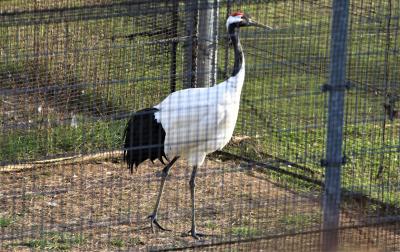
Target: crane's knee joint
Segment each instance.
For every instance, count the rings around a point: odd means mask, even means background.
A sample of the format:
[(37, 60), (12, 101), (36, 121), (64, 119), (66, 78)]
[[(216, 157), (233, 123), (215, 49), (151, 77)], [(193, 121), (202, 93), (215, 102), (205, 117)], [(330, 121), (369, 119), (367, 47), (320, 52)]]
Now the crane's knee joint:
[(195, 179), (192, 177), (189, 182), (190, 187), (195, 187)]
[(189, 184), (193, 189), (195, 186), (195, 179), (197, 172), (197, 166), (194, 166), (193, 169), (189, 183)]
[(161, 175), (161, 176), (165, 178), (166, 177), (168, 176), (168, 170), (163, 169)]
[(169, 171), (171, 167), (168, 165), (162, 170), (162, 177), (164, 177), (164, 178), (168, 176)]

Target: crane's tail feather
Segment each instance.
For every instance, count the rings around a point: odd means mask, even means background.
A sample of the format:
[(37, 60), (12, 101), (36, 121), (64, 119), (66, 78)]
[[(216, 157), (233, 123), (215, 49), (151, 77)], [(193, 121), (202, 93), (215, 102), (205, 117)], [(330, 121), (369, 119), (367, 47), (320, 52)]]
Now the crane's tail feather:
[(137, 168), (139, 164), (148, 159), (150, 159), (152, 162), (157, 159), (164, 163), (163, 157), (168, 160), (165, 154), (164, 149), (165, 132), (161, 124), (155, 118), (155, 113), (159, 111), (157, 108), (148, 108), (136, 112), (130, 119), (127, 124), (123, 134), (125, 142), (124, 145), (124, 150), (123, 159), (127, 164), (128, 168), (132, 173), (134, 165)]

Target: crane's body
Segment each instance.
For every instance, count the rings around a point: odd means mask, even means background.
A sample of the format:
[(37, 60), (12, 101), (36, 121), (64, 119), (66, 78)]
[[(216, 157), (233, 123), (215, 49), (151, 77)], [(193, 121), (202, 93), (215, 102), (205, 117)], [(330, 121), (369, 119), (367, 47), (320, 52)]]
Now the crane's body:
[(229, 141), (233, 133), (238, 115), (240, 100), (240, 95), (244, 80), (244, 65), (237, 75), (231, 77), (227, 80), (215, 86), (208, 88), (195, 88), (182, 90), (171, 94), (159, 104), (155, 106), (159, 111), (155, 113), (155, 119), (159, 122), (167, 133), (164, 143), (164, 151), (168, 158), (179, 156), (187, 160), (189, 166), (202, 165), (207, 154), (223, 148)]
[(163, 174), (160, 189), (154, 211), (150, 216), (152, 229), (154, 224), (161, 229), (166, 230), (157, 223), (157, 213), (165, 181), (169, 170), (179, 157), (184, 158), (193, 169), (190, 182), (192, 205), (192, 228), (190, 232), (195, 239), (202, 235), (196, 232), (195, 217), (195, 179), (198, 167), (202, 165), (207, 154), (223, 148), (229, 141), (233, 133), (239, 112), (240, 98), (245, 76), (245, 70), (244, 57), (239, 39), (239, 27), (252, 25), (267, 28), (252, 21), (242, 13), (238, 12), (229, 16), (226, 23), (229, 36), (234, 48), (235, 60), (233, 72), (230, 78), (220, 84), (207, 88), (193, 88), (181, 90), (171, 94), (160, 103), (151, 108), (139, 111), (133, 115), (129, 121), (125, 130), (125, 142), (124, 159), (131, 171), (146, 159), (154, 160), (159, 159), (163, 164), (165, 157), (169, 162), (163, 170)]

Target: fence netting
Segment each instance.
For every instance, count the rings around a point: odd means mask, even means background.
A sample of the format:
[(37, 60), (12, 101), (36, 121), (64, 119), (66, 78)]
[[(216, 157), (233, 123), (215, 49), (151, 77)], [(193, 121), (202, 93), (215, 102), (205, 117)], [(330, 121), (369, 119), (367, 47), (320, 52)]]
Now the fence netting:
[[(332, 0), (253, 1), (205, 0), (198, 1), (74, 0), (8, 0), (0, 3), (0, 250), (173, 250), (188, 249), (215, 250), (320, 251), (323, 247), (323, 198), (325, 179), (329, 94), (332, 89), (329, 85), (331, 57)], [(341, 191), (338, 250), (373, 250), (394, 251), (400, 247), (399, 92), (400, 88), (399, 39), (400, 3), (393, 0), (349, 0), (347, 47), (347, 62), (346, 69), (343, 145), (341, 173)], [(196, 221), (198, 231), (208, 235), (198, 241), (187, 235), (191, 227), (192, 208), (189, 182), (192, 170), (185, 159), (179, 159), (174, 165), (166, 182), (158, 213), (158, 222), (171, 231), (151, 230), (148, 216), (152, 213), (162, 178), (164, 165), (159, 161), (146, 161), (130, 173), (122, 159), (124, 144), (124, 128), (135, 111), (155, 106), (173, 92), (189, 88), (205, 88), (204, 76), (211, 76), (209, 85), (213, 86), (229, 78), (234, 68), (234, 48), (227, 35), (226, 19), (232, 12), (243, 11), (259, 22), (273, 28), (269, 30), (250, 27), (239, 30), (245, 58), (246, 72), (240, 100), (240, 109), (232, 139), (223, 149), (208, 155), (204, 164), (198, 168), (196, 184)], [(205, 24), (209, 26), (207, 36), (203, 34)], [(198, 128), (199, 135), (208, 129)], [(202, 62), (205, 54), (209, 63)]]

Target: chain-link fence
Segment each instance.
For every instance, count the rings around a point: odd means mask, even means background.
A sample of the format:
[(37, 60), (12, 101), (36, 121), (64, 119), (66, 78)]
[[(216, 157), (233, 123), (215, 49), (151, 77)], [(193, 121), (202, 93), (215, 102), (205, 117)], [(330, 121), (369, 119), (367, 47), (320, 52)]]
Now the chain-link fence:
[[(43, 1), (9, 0), (0, 3), (0, 250), (117, 250), (136, 249), (151, 250), (199, 248), (206, 250), (224, 249), (282, 251), (315, 251), (336, 248), (340, 250), (381, 250), (394, 251), (400, 247), (400, 214), (399, 125), (398, 96), (400, 71), (399, 58), (399, 37), (400, 3), (394, 0), (304, 1), (175, 1), (71, 0)], [(131, 174), (122, 159), (125, 126), (134, 112), (158, 104), (172, 92), (188, 88), (213, 86), (229, 78), (235, 67), (235, 47), (227, 32), (226, 20), (229, 15), (240, 10), (250, 15), (253, 19), (272, 28), (244, 27), (239, 30), (245, 58), (246, 73), (235, 130), (232, 139), (223, 149), (208, 155), (204, 164), (198, 168), (196, 192), (196, 214), (197, 230), (208, 235), (199, 241), (187, 235), (191, 226), (192, 208), (189, 182), (192, 170), (183, 157), (175, 163), (166, 182), (158, 213), (158, 223), (172, 231), (152, 230), (148, 216), (152, 213), (163, 175), (161, 162), (146, 161)]]

